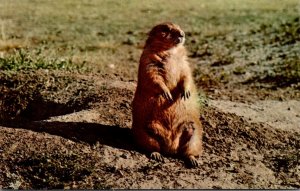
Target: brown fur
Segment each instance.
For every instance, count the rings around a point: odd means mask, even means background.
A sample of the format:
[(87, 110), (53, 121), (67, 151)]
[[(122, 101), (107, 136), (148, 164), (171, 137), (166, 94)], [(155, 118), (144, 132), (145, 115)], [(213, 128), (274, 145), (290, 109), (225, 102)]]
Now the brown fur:
[(184, 41), (184, 32), (176, 25), (172, 23), (163, 23), (154, 27), (150, 32), (140, 60), (137, 89), (136, 90), (133, 102), (133, 119), (132, 130), (137, 143), (140, 147), (148, 152), (155, 152), (155, 157), (159, 153), (167, 155), (179, 155), (188, 159), (193, 165), (197, 165), (194, 156), (199, 156), (202, 152), (202, 126), (199, 120), (199, 105), (197, 99), (197, 92), (192, 77), (191, 70), (187, 61), (186, 51), (183, 45)]

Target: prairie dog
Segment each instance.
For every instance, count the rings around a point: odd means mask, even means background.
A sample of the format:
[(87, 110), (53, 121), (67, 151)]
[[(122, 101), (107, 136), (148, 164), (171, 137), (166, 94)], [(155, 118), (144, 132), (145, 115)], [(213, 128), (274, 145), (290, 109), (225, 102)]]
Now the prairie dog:
[(151, 153), (151, 157), (158, 160), (163, 160), (161, 154), (166, 155), (175, 155), (183, 157), (193, 166), (199, 166), (195, 156), (201, 155), (202, 151), (202, 126), (198, 116), (200, 116), (197, 92), (193, 81), (192, 74), (186, 55), (186, 50), (183, 45), (185, 40), (185, 34), (178, 25), (168, 22), (155, 26), (150, 32), (140, 59), (138, 74), (138, 81), (136, 90), (132, 105), (132, 112), (133, 118), (132, 131), (137, 144), (146, 151)]

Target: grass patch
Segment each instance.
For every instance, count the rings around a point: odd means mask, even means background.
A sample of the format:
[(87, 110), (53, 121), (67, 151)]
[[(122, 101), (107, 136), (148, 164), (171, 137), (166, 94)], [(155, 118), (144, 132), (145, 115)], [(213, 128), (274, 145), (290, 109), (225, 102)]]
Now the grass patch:
[(84, 63), (79, 64), (75, 64), (69, 59), (49, 59), (37, 52), (34, 56), (25, 51), (21, 49), (17, 49), (15, 53), (4, 58), (0, 58), (0, 70), (18, 71), (23, 70), (36, 70), (41, 69), (62, 70), (66, 70), (71, 71), (69, 70), (85, 71), (89, 69), (84, 66)]
[[(6, 1), (1, 4), (2, 32), (2, 40), (12, 41), (17, 39), (19, 44), (26, 44), (30, 53), (42, 47), (46, 47), (42, 54), (48, 59), (50, 63), (39, 62), (28, 67), (34, 68), (77, 69), (85, 66), (78, 63), (79, 67), (73, 67), (74, 63), (57, 61), (53, 58), (72, 58), (75, 54), (80, 61), (85, 60), (96, 72), (100, 71), (120, 73), (129, 67), (135, 70), (130, 72), (129, 76), (137, 72), (137, 63), (130, 61), (130, 54), (138, 58), (140, 51), (138, 47), (142, 46), (146, 38), (146, 34), (153, 25), (165, 21), (172, 21), (177, 23), (188, 33), (187, 45), (189, 50), (193, 50), (193, 46), (201, 46), (204, 39), (211, 43), (217, 38), (239, 31), (248, 31), (259, 28), (263, 23), (274, 23), (292, 18), (298, 13), (297, 8), (298, 0), (284, 1), (273, 0), (271, 5), (267, 0), (253, 2), (249, 0), (242, 3), (236, 0), (232, 0), (228, 2), (218, 1), (200, 1), (196, 0), (178, 1), (164, 1), (154, 0), (150, 1), (126, 0), (122, 1), (114, 0), (110, 1), (102, 0), (98, 1), (94, 0), (88, 2), (67, 0), (63, 1), (40, 1), (36, 2), (26, 0), (17, 2)], [(108, 66), (112, 64), (118, 67), (112, 71)], [(194, 44), (189, 42), (195, 40)]]
[(283, 62), (272, 66), (265, 70), (259, 73), (247, 81), (245, 82), (248, 83), (253, 83), (255, 82), (261, 84), (266, 84), (271, 88), (283, 87), (287, 87), (292, 86), (300, 90), (300, 60), (299, 56), (296, 55), (294, 56), (286, 59), (282, 61)]
[[(242, 3), (237, 0), (221, 1), (197, 0), (175, 1), (164, 1), (154, 0), (150, 1), (126, 0), (122, 1), (114, 0), (92, 0), (88, 2), (67, 0), (63, 1), (37, 1), (24, 0), (16, 2), (6, 1), (0, 4), (1, 31), (0, 42), (0, 70), (11, 71), (46, 69), (53, 70), (83, 71), (121, 76), (125, 80), (136, 80), (139, 60), (143, 45), (147, 37), (147, 33), (155, 24), (166, 21), (171, 21), (180, 25), (186, 33), (186, 45), (191, 57), (194, 61), (205, 60), (213, 66), (217, 76), (222, 75), (223, 67), (229, 66), (241, 60), (246, 63), (259, 61), (264, 64), (263, 56), (250, 52), (260, 48), (268, 48), (273, 55), (272, 48), (292, 45), (296, 47), (299, 40), (299, 2), (295, 0), (285, 1), (275, 0), (270, 4), (268, 0), (256, 1), (247, 0)], [(237, 68), (232, 74), (240, 75), (249, 70)]]
[(261, 80), (264, 82), (271, 83), (275, 86), (282, 87), (293, 85), (298, 85), (296, 84), (300, 83), (300, 58), (298, 57), (294, 57), (296, 58), (289, 58), (286, 60), (280, 65), (276, 67), (272, 70), (267, 72), (267, 75)]

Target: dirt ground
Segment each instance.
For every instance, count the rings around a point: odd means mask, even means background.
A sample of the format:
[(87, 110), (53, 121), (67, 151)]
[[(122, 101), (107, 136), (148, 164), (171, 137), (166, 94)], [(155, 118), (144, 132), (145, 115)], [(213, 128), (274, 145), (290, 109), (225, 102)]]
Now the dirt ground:
[[(282, 1), (278, 0), (244, 1), (242, 5), (239, 0), (222, 1), (200, 0), (171, 1), (104, 1), (93, 0), (87, 1), (27, 1), (0, 1), (0, 189), (92, 189), (143, 188), (254, 189), (300, 189), (300, 19), (299, 15), (300, 5), (298, 0)], [(186, 46), (201, 104), (201, 113), (199, 117), (204, 126), (204, 154), (197, 159), (201, 165), (197, 168), (188, 168), (181, 159), (166, 157), (164, 164), (150, 159), (148, 154), (137, 149), (131, 136), (131, 104), (136, 85), (138, 62), (148, 30), (155, 24), (169, 19), (182, 26), (186, 34)]]
[[(299, 128), (299, 99), (293, 99), (281, 100), (276, 96), (269, 100), (264, 99), (266, 92), (260, 98), (248, 96), (244, 101), (246, 89), (242, 89), (240, 94), (229, 89), (223, 91), (224, 100), (220, 98), (217, 91), (205, 91), (207, 97), (202, 100), (203, 109), (200, 117), (204, 126), (204, 155), (198, 159), (201, 164), (199, 168), (193, 169), (187, 168), (181, 160), (173, 158), (165, 158), (165, 163), (159, 163), (148, 158), (147, 154), (140, 151), (136, 148), (130, 134), (131, 118), (131, 103), (136, 83), (128, 81), (122, 81), (116, 77), (84, 75), (62, 72), (49, 72), (41, 70), (37, 72), (22, 72), (8, 77), (2, 74), (1, 79), (2, 104), (0, 136), (1, 153), (0, 172), (0, 185), (4, 188), (26, 189), (31, 188), (38, 189), (47, 188), (82, 189), (121, 188), (215, 188), (299, 188), (300, 173), (299, 154), (300, 133)], [(230, 101), (228, 97), (236, 97), (235, 101)], [(213, 87), (202, 87), (205, 90)]]

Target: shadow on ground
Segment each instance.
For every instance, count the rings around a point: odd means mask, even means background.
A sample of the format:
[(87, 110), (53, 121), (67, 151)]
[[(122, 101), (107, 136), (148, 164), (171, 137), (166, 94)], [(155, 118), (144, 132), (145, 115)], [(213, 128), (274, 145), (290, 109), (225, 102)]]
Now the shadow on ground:
[(8, 127), (17, 128), (28, 129), (37, 132), (43, 132), (63, 137), (70, 140), (78, 142), (84, 142), (92, 145), (97, 143), (97, 142), (120, 149), (133, 150), (133, 144), (131, 136), (131, 132), (129, 128), (121, 128), (117, 126), (104, 125), (95, 123), (73, 122), (57, 122), (37, 121), (31, 122), (33, 121), (27, 121), (13, 120), (15, 121), (10, 121), (0, 124), (0, 125)]

